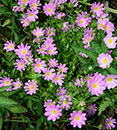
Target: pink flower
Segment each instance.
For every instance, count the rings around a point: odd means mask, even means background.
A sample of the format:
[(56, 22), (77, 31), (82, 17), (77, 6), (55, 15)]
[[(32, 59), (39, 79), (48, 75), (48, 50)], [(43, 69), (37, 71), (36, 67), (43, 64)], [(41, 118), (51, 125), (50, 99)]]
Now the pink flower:
[(85, 34), (83, 39), (82, 37), (83, 41), (84, 44), (88, 44), (88, 46), (90, 46), (90, 42), (95, 38), (91, 35), (86, 34), (86, 36)]
[(40, 37), (44, 35), (44, 30), (43, 32), (42, 28), (36, 27), (38, 28), (33, 30), (33, 35), (37, 37)]
[(95, 73), (94, 76), (91, 77), (91, 81), (90, 79), (87, 83), (87, 87), (89, 88), (89, 92), (93, 93), (91, 94), (94, 95), (99, 96), (99, 94), (103, 94), (103, 92), (106, 88), (105, 83), (105, 76), (101, 75), (102, 74)]
[(13, 86), (14, 86), (13, 90), (17, 90), (19, 88), (24, 84), (21, 83), (23, 82), (19, 80), (15, 82), (13, 82)]
[(79, 54), (83, 57), (87, 58), (89, 57), (85, 54), (80, 52)]
[(115, 125), (113, 125), (117, 123), (115, 120), (115, 118), (114, 120), (111, 116), (110, 118), (107, 118), (106, 123), (106, 129), (110, 130), (111, 128), (115, 128)]
[(68, 67), (67, 69), (66, 64), (61, 64), (61, 62), (59, 66), (58, 64), (58, 68), (59, 72), (63, 73), (67, 73)]
[(97, 110), (97, 108), (96, 104), (90, 104), (87, 108), (87, 112), (86, 110), (87, 116), (89, 116), (89, 117), (95, 114)]
[(15, 13), (19, 11), (20, 11), (20, 7), (16, 6), (13, 6), (13, 10)]
[(54, 59), (50, 59), (48, 62), (50, 63), (47, 64), (51, 67), (57, 67), (58, 65), (58, 60), (55, 60), (55, 57)]
[(48, 29), (47, 27), (45, 32), (46, 36), (55, 36), (55, 30), (52, 26), (52, 28), (48, 27)]
[(107, 77), (105, 79), (107, 88), (109, 89), (113, 88), (117, 86), (117, 76), (113, 75), (107, 75)]
[(77, 86), (83, 87), (84, 83), (83, 78), (79, 79), (77, 79), (75, 83), (76, 87)]
[(58, 48), (51, 46), (49, 48), (48, 46), (47, 52), (50, 56), (55, 55), (59, 52), (55, 50)]
[(48, 102), (44, 102), (44, 107), (47, 108), (45, 107), (50, 107), (55, 104), (53, 103), (52, 99), (49, 100), (46, 101)]
[(40, 1), (41, 0), (30, 0), (29, 5), (31, 10), (37, 10), (41, 8), (38, 6), (41, 6)]
[(60, 87), (59, 88), (58, 90), (57, 88), (57, 96), (60, 96), (65, 95), (65, 94), (67, 90), (63, 87), (64, 88)]
[(103, 19), (99, 19), (97, 24), (97, 28), (100, 29), (104, 30), (104, 28), (105, 24), (109, 22), (109, 19), (107, 18)]
[(4, 78), (0, 77), (1, 78), (0, 83), (0, 87), (11, 86), (12, 85), (12, 81), (14, 81), (8, 77), (5, 76)]
[(14, 64), (18, 71), (19, 69), (19, 71), (24, 70), (25, 72), (26, 65), (26, 61), (25, 63), (24, 59), (19, 59), (21, 60), (16, 59), (16, 63), (14, 63)]
[(52, 82), (54, 82), (57, 86), (57, 83), (61, 86), (64, 81), (62, 80), (64, 79), (62, 74), (59, 73), (55, 74), (55, 75), (52, 80)]
[(38, 11), (31, 10), (27, 10), (26, 16), (29, 22), (35, 22), (36, 20), (37, 18), (38, 20), (38, 15), (37, 17)]
[(93, 13), (97, 15), (99, 18), (101, 14), (102, 16), (104, 9), (103, 7), (105, 6), (102, 4), (100, 4), (100, 2), (97, 3), (95, 2), (93, 3), (91, 8)]
[(44, 69), (43, 72), (44, 73), (46, 74), (43, 75), (45, 80), (52, 80), (54, 75), (53, 72), (56, 70), (52, 69), (46, 68), (48, 69)]
[(74, 6), (72, 7), (77, 7), (78, 5), (78, 1), (76, 0), (70, 0), (69, 4), (72, 5)]
[(8, 41), (6, 41), (8, 42), (4, 44), (4, 49), (8, 52), (9, 51), (13, 51), (15, 48), (15, 42), (12, 42), (12, 40)]
[(64, 22), (63, 25), (63, 27), (61, 28), (63, 32), (67, 32), (70, 28), (69, 27), (69, 23), (68, 22)]
[(42, 72), (40, 71), (43, 71), (45, 69), (46, 65), (44, 60), (40, 61), (42, 60), (40, 58), (36, 59), (35, 60), (36, 63), (31, 64), (34, 66), (34, 71), (40, 73)]
[(45, 46), (43, 45), (42, 44), (41, 48), (39, 44), (39, 49), (37, 49), (37, 51), (38, 53), (43, 55), (43, 57), (46, 53), (47, 54)]
[(114, 59), (110, 56), (112, 55), (101, 53), (98, 57), (97, 59), (98, 61), (99, 66), (104, 69), (110, 66), (110, 65), (113, 60)]
[(86, 25), (87, 27), (90, 22), (91, 24), (91, 17), (88, 17), (88, 13), (86, 12), (82, 12), (82, 13), (78, 15), (77, 20), (75, 21), (77, 24), (77, 26), (81, 27), (86, 28)]
[(56, 119), (59, 119), (61, 115), (62, 115), (61, 110), (59, 105), (51, 105), (51, 107), (47, 107), (45, 110), (47, 111), (43, 114), (46, 116), (48, 116), (47, 120), (48, 119), (49, 120), (56, 121)]
[(109, 22), (105, 23), (104, 27), (104, 31), (108, 34), (111, 34), (114, 30), (114, 24), (110, 23), (112, 22)]
[(29, 52), (30, 46), (29, 47), (27, 43), (24, 47), (24, 44), (22, 42), (19, 46), (18, 44), (18, 49), (15, 50), (16, 54), (20, 57), (18, 58), (23, 58), (30, 54), (30, 50)]
[(106, 45), (109, 49), (114, 48), (116, 47), (117, 41), (116, 43), (117, 37), (112, 37), (112, 35), (107, 35), (104, 39), (104, 41)]
[(23, 5), (27, 6), (29, 2), (29, 0), (18, 0), (18, 3), (20, 6)]
[(84, 126), (85, 124), (86, 119), (87, 121), (86, 117), (86, 113), (82, 113), (82, 111), (81, 110), (77, 111), (79, 112), (73, 111), (74, 112), (69, 115), (72, 116), (68, 119), (71, 120), (70, 124), (74, 126), (72, 127), (77, 127), (78, 125), (78, 128), (81, 128), (83, 124)]
[(92, 79), (92, 74), (90, 75), (89, 73), (85, 80), (85, 82), (87, 82)]
[(29, 81), (25, 83), (25, 87), (24, 88), (28, 95), (29, 94), (30, 95), (35, 94), (38, 89), (37, 81), (33, 81), (27, 80)]
[(62, 95), (59, 100), (60, 100), (59, 103), (60, 104), (62, 109), (66, 109), (66, 110), (70, 109), (71, 104), (72, 106), (71, 97), (67, 95)]
[(55, 10), (56, 10), (54, 5), (50, 3), (47, 4), (46, 2), (45, 5), (43, 7), (44, 13), (48, 16), (53, 16), (51, 15), (55, 14)]
[(23, 17), (21, 20), (21, 22), (23, 25), (23, 27), (26, 27), (30, 25), (30, 23), (27, 17)]
[(64, 18), (65, 14), (66, 13), (59, 12), (61, 13), (57, 12), (55, 18), (61, 20), (63, 16)]
[(33, 60), (33, 55), (31, 53), (24, 58), (23, 59), (25, 60), (26, 64), (31, 62), (32, 64)]

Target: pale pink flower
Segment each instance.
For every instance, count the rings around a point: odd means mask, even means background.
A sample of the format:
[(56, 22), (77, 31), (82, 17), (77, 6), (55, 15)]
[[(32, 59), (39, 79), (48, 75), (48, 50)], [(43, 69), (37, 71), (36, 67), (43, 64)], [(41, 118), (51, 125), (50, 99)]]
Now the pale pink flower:
[(79, 79), (76, 79), (75, 85), (78, 86), (83, 87), (84, 83), (83, 78)]
[(15, 82), (13, 82), (13, 88), (14, 86), (13, 90), (17, 90), (19, 88), (24, 84), (21, 83), (23, 82), (19, 80)]
[(44, 30), (42, 28), (36, 27), (38, 28), (33, 30), (33, 35), (37, 37), (40, 37), (44, 35)]
[(15, 42), (12, 42), (12, 40), (8, 41), (6, 41), (8, 42), (4, 44), (4, 48), (7, 52), (12, 51), (15, 49)]
[(26, 61), (25, 63), (24, 59), (19, 59), (21, 60), (16, 59), (16, 63), (14, 63), (14, 64), (17, 69), (17, 70), (21, 71), (21, 70), (25, 71), (26, 65)]
[(61, 20), (63, 16), (64, 18), (65, 14), (66, 13), (58, 12), (57, 12), (55, 18)]
[(55, 36), (55, 29), (52, 27), (53, 28), (49, 27), (47, 28), (46, 28), (45, 32), (46, 36)]
[(116, 130), (115, 125), (117, 123), (116, 120), (111, 117), (109, 118), (107, 118), (106, 121), (106, 129), (110, 130), (111, 128), (115, 128)]
[(23, 25), (23, 27), (26, 27), (30, 25), (30, 23), (27, 17), (23, 17), (21, 20), (21, 22)]
[(46, 53), (47, 54), (45, 46), (43, 45), (42, 44), (41, 48), (39, 44), (39, 49), (37, 49), (37, 51), (38, 53), (43, 55), (43, 57)]
[(58, 68), (59, 72), (63, 73), (67, 73), (68, 67), (67, 69), (66, 64), (61, 64), (61, 62), (59, 66), (58, 64)]
[(0, 83), (0, 87), (11, 86), (12, 85), (12, 81), (14, 81), (8, 77), (5, 76), (4, 78), (0, 77), (1, 78)]
[(57, 67), (58, 65), (58, 60), (55, 60), (55, 57), (54, 59), (50, 59), (48, 62), (50, 63), (47, 64), (51, 67)]
[(114, 24), (110, 22), (106, 22), (108, 23), (105, 23), (104, 27), (104, 31), (108, 34), (111, 34), (114, 30)]
[(49, 99), (51, 100), (46, 100), (48, 101), (44, 102), (44, 106), (45, 108), (50, 107), (55, 104), (53, 103), (52, 99)]
[(65, 95), (65, 94), (67, 90), (63, 87), (64, 88), (60, 87), (59, 88), (58, 90), (57, 88), (57, 96), (60, 96)]

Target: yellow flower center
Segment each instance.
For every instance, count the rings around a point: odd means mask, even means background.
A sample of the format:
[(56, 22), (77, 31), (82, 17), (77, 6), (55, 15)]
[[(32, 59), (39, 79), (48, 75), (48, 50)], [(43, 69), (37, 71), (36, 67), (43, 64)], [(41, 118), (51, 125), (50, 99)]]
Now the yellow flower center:
[(30, 17), (34, 16), (33, 15), (33, 13), (30, 13)]
[(98, 11), (100, 9), (97, 7), (95, 7), (95, 10)]
[(22, 54), (26, 54), (26, 50), (24, 50), (23, 49)]
[(27, 60), (30, 60), (30, 57), (26, 57)]
[(45, 50), (41, 48), (40, 51), (43, 52)]
[(7, 80), (6, 79), (5, 85), (9, 85), (11, 83)]
[(80, 20), (80, 23), (83, 24), (85, 22), (82, 20)]
[(112, 39), (108, 39), (108, 43), (111, 44), (112, 44), (113, 40)]
[(98, 87), (96, 83), (95, 82), (92, 86), (94, 86), (92, 87), (96, 89)]
[(25, 22), (28, 23), (30, 22), (26, 19)]
[(63, 68), (60, 68), (60, 71), (63, 72)]
[(48, 103), (48, 106), (53, 105), (50, 103)]
[(27, 1), (28, 0), (23, 0), (23, 3), (26, 3)]
[(56, 77), (56, 81), (60, 80), (59, 79), (59, 77)]
[(50, 76), (52, 74), (49, 72), (47, 72), (47, 76)]
[(35, 65), (39, 68), (41, 65), (39, 64)]
[(65, 106), (67, 104), (69, 103), (66, 101), (64, 101)]
[(52, 114), (54, 115), (58, 112), (56, 110), (52, 110)]
[(22, 5), (21, 8), (24, 8), (24, 5)]
[(107, 59), (103, 59), (103, 63), (105, 64), (109, 61)]
[(49, 50), (50, 55), (52, 52), (52, 50)]
[(32, 7), (35, 8), (37, 6), (34, 4), (32, 4)]
[(35, 88), (33, 85), (29, 88), (32, 90)]
[(106, 28), (104, 29), (109, 30), (109, 27), (107, 26), (104, 27)]
[(51, 9), (49, 8), (48, 7), (47, 12), (51, 12)]
[(76, 115), (75, 120), (79, 121), (80, 117), (78, 115), (77, 117)]
[(39, 37), (40, 35), (38, 32), (37, 36)]
[(56, 64), (54, 62), (50, 65), (54, 66)]
[(60, 90), (60, 93), (62, 93), (62, 90)]
[(87, 81), (88, 79), (88, 81), (91, 80), (91, 77), (88, 77)]
[(91, 110), (94, 108), (91, 106), (88, 108)]
[(89, 42), (92, 40), (89, 38), (86, 40)]
[(111, 125), (111, 121), (109, 121), (108, 124)]
[(113, 81), (112, 80), (112, 78), (110, 77), (106, 80), (109, 82)]
[(23, 63), (19, 63), (19, 66), (23, 66)]
[(17, 86), (18, 87), (21, 85), (18, 83)]
[(104, 24), (100, 24), (100, 27), (103, 28)]
[(40, 42), (40, 39), (37, 39), (38, 42)]
[(12, 43), (9, 47), (10, 49), (14, 47), (13, 46)]
[(58, 16), (58, 18), (61, 18), (61, 16)]

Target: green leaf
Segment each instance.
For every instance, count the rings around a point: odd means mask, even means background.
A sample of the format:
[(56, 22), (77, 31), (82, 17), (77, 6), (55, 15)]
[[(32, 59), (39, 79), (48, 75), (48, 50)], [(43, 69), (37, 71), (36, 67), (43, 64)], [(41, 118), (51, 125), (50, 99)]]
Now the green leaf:
[(3, 92), (2, 95), (5, 96), (9, 97), (10, 96), (17, 93), (20, 89), (17, 89), (19, 90), (7, 91)]
[(5, 21), (2, 26), (2, 27), (6, 27), (5, 26), (10, 24), (10, 19), (9, 19), (5, 20)]
[(43, 122), (44, 122), (43, 117), (43, 116), (37, 120), (36, 123), (36, 129), (39, 130), (39, 126), (40, 128)]
[(111, 66), (108, 70), (111, 74), (116, 75), (117, 75), (117, 69), (116, 69), (112, 67)]
[(101, 52), (105, 53), (106, 54), (108, 50), (108, 49), (105, 43), (104, 42), (103, 40), (101, 43)]
[(27, 109), (23, 106), (19, 104), (12, 106), (8, 108), (7, 108), (10, 112), (15, 113), (23, 113), (27, 112)]
[(3, 119), (1, 111), (0, 114), (0, 130), (2, 129)]
[(11, 86), (8, 86), (4, 87), (0, 87), (0, 92), (2, 92), (9, 88)]
[(3, 96), (0, 95), (0, 106), (9, 106), (17, 104), (18, 103), (13, 100), (7, 97)]
[(98, 54), (100, 54), (102, 52), (101, 49), (100, 44), (95, 41), (91, 41), (90, 45), (91, 45), (92, 50)]
[(111, 55), (115, 57), (117, 57), (117, 48), (116, 48), (112, 51)]
[(6, 6), (8, 6), (8, 4), (7, 0), (1, 0), (2, 3)]

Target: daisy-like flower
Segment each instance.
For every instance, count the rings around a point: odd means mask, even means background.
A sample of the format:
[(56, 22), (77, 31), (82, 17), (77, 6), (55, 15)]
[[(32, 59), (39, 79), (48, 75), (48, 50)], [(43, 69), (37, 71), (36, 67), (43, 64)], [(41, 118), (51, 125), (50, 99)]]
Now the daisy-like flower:
[(43, 75), (45, 80), (52, 80), (54, 75), (54, 73), (52, 73), (56, 70), (47, 68), (43, 70), (43, 73), (46, 73)]
[(86, 112), (88, 117), (89, 115), (89, 117), (94, 115), (96, 113), (97, 109), (97, 108), (96, 104), (91, 104), (87, 107), (87, 111)]
[(70, 109), (71, 104), (72, 106), (71, 97), (67, 95), (62, 95), (59, 99), (59, 104), (60, 104), (62, 109), (66, 109), (66, 110)]
[(101, 53), (98, 57), (97, 59), (98, 61), (99, 66), (104, 69), (110, 66), (110, 65), (113, 60), (114, 59), (110, 56), (112, 55)]
[(56, 9), (54, 5), (50, 3), (47, 4), (46, 2), (45, 5), (43, 7), (44, 12), (47, 16), (51, 16), (56, 13), (55, 12)]
[(44, 106), (45, 108), (50, 107), (55, 104), (53, 103), (52, 99), (49, 100), (46, 101), (48, 102), (44, 102)]
[(29, 47), (27, 43), (24, 47), (24, 44), (22, 42), (19, 46), (18, 44), (18, 48), (15, 50), (16, 54), (20, 57), (18, 58), (23, 58), (30, 54), (30, 49), (29, 51), (30, 47), (30, 45)]
[(69, 27), (69, 23), (68, 22), (64, 22), (63, 25), (63, 27), (61, 28), (63, 32), (67, 32), (70, 28)]
[(115, 122), (115, 118), (114, 120), (111, 116), (110, 118), (107, 118), (106, 123), (106, 129), (110, 130), (111, 128), (115, 128), (116, 120)]
[(32, 63), (33, 61), (33, 55), (31, 53), (24, 58), (23, 59), (25, 60), (26, 64), (30, 62)]
[(112, 35), (107, 35), (104, 39), (104, 41), (106, 45), (109, 49), (114, 48), (116, 47), (117, 41), (116, 43), (117, 37), (112, 37)]
[(61, 64), (61, 62), (59, 66), (58, 64), (58, 68), (59, 72), (63, 73), (67, 73), (68, 67), (67, 69), (66, 64)]
[(14, 86), (13, 90), (17, 90), (19, 88), (24, 84), (21, 83), (23, 82), (19, 80), (15, 82), (13, 82), (13, 88)]
[(1, 77), (0, 83), (0, 87), (11, 86), (12, 85), (12, 81), (14, 81), (8, 77), (5, 76), (4, 78)]
[(46, 36), (55, 36), (55, 30), (52, 26), (52, 28), (48, 27), (49, 28), (46, 28), (45, 32)]
[(69, 4), (72, 5), (74, 6), (72, 7), (77, 7), (78, 5), (78, 1), (76, 0), (70, 0)]
[(37, 17), (38, 11), (31, 10), (27, 10), (26, 16), (29, 22), (35, 22), (36, 20), (37, 18), (38, 20), (38, 15)]
[(25, 71), (26, 65), (26, 61), (25, 63), (24, 59), (19, 59), (21, 60), (16, 59), (16, 63), (14, 63), (14, 64), (17, 69), (17, 70), (21, 71), (21, 70)]
[(37, 37), (34, 39), (36, 43), (37, 42), (39, 45), (40, 43), (43, 39), (42, 37), (41, 37)]
[(43, 55), (43, 57), (46, 53), (47, 54), (45, 46), (43, 45), (42, 44), (41, 48), (39, 44), (39, 49), (37, 49), (37, 51), (38, 53)]
[(102, 4), (99, 3), (101, 2), (97, 3), (95, 2), (93, 3), (91, 8), (93, 13), (97, 15), (99, 18), (101, 14), (102, 16), (104, 9), (103, 7), (105, 6)]
[(86, 12), (82, 12), (82, 13), (78, 15), (77, 20), (75, 21), (77, 24), (77, 26), (81, 27), (86, 28), (86, 25), (87, 27), (90, 22), (91, 24), (91, 17), (88, 17), (88, 13)]
[(45, 69), (46, 65), (44, 60), (40, 61), (42, 60), (39, 58), (37, 59), (35, 59), (35, 63), (31, 64), (34, 66), (34, 71), (40, 73), (42, 72), (40, 71), (43, 71)]
[(84, 38), (82, 38), (84, 44), (88, 44), (88, 46), (90, 46), (90, 42), (95, 38), (91, 35), (86, 34), (85, 36), (84, 34)]
[(56, 47), (50, 46), (49, 48), (48, 46), (47, 52), (50, 56), (55, 55), (59, 52), (55, 50), (57, 50), (57, 48)]
[(37, 37), (40, 37), (44, 35), (44, 30), (42, 28), (36, 27), (38, 28), (33, 30), (33, 35)]
[(40, 0), (30, 0), (29, 5), (31, 10), (36, 10), (36, 12), (39, 8), (40, 10), (41, 3), (40, 5)]
[(89, 92), (93, 93), (91, 94), (94, 95), (99, 96), (99, 94), (103, 94), (103, 92), (106, 88), (105, 80), (105, 76), (101, 75), (102, 74), (95, 73), (94, 76), (91, 77), (91, 81), (90, 79), (87, 83), (87, 87), (89, 88)]
[(72, 116), (68, 119), (71, 120), (70, 124), (74, 126), (72, 127), (77, 127), (78, 125), (78, 128), (81, 128), (83, 124), (84, 126), (85, 124), (86, 119), (87, 121), (86, 117), (86, 113), (82, 113), (82, 111), (81, 110), (77, 111), (79, 112), (73, 111), (74, 112), (69, 115)]
[(57, 85), (57, 83), (61, 86), (64, 81), (62, 80), (64, 79), (62, 74), (59, 73), (55, 74), (55, 75), (52, 80), (53, 83), (54, 81), (55, 85)]
[(12, 51), (15, 49), (15, 42), (12, 42), (12, 40), (8, 41), (6, 41), (8, 42), (4, 44), (4, 48), (7, 52)]
[(89, 82), (87, 81), (91, 80), (92, 76), (92, 74), (90, 75), (89, 73), (85, 80), (85, 82)]
[(15, 13), (19, 11), (20, 11), (20, 7), (18, 6), (13, 6), (13, 10)]
[(57, 12), (55, 18), (61, 20), (63, 16), (64, 18), (65, 14), (66, 13), (58, 12)]
[(30, 25), (30, 23), (27, 17), (23, 17), (21, 20), (21, 22), (24, 28), (25, 27), (26, 27)]
[(23, 5), (27, 6), (29, 2), (29, 0), (18, 0), (18, 3), (20, 6)]
[(105, 79), (107, 88), (109, 89), (113, 88), (117, 86), (117, 76), (113, 75), (107, 75), (107, 77)]
[(90, 30), (88, 26), (86, 29), (85, 27), (84, 34), (85, 35), (92, 35), (93, 29), (92, 27)]
[(103, 19), (99, 19), (97, 24), (97, 28), (100, 29), (104, 30), (105, 28), (104, 29), (105, 24), (109, 22), (109, 19), (107, 18)]
[(47, 45), (48, 43), (51, 44), (53, 43), (53, 38), (49, 36), (45, 38), (47, 39), (44, 41), (45, 46), (46, 45), (48, 46), (46, 48), (50, 47)]
[(50, 59), (48, 62), (50, 63), (47, 64), (51, 67), (57, 67), (58, 65), (58, 60), (55, 60), (55, 57), (54, 59)]
[(110, 22), (105, 23), (104, 27), (104, 31), (108, 34), (112, 34), (112, 33), (114, 30), (114, 24), (109, 21)]
[(28, 95), (29, 94), (30, 95), (35, 94), (38, 89), (37, 81), (33, 81), (27, 80), (29, 81), (25, 83), (25, 87), (24, 88)]
[(62, 115), (61, 110), (59, 105), (51, 105), (51, 107), (46, 107), (45, 111), (46, 110), (47, 111), (43, 114), (46, 116), (48, 116), (47, 120), (48, 119), (49, 120), (56, 121), (56, 119), (59, 119), (61, 115)]
[(83, 87), (84, 83), (83, 78), (79, 79), (76, 79), (75, 85), (78, 86)]
[(67, 90), (63, 87), (64, 88), (60, 87), (59, 88), (58, 90), (57, 88), (57, 96), (60, 96), (65, 95), (65, 94)]

